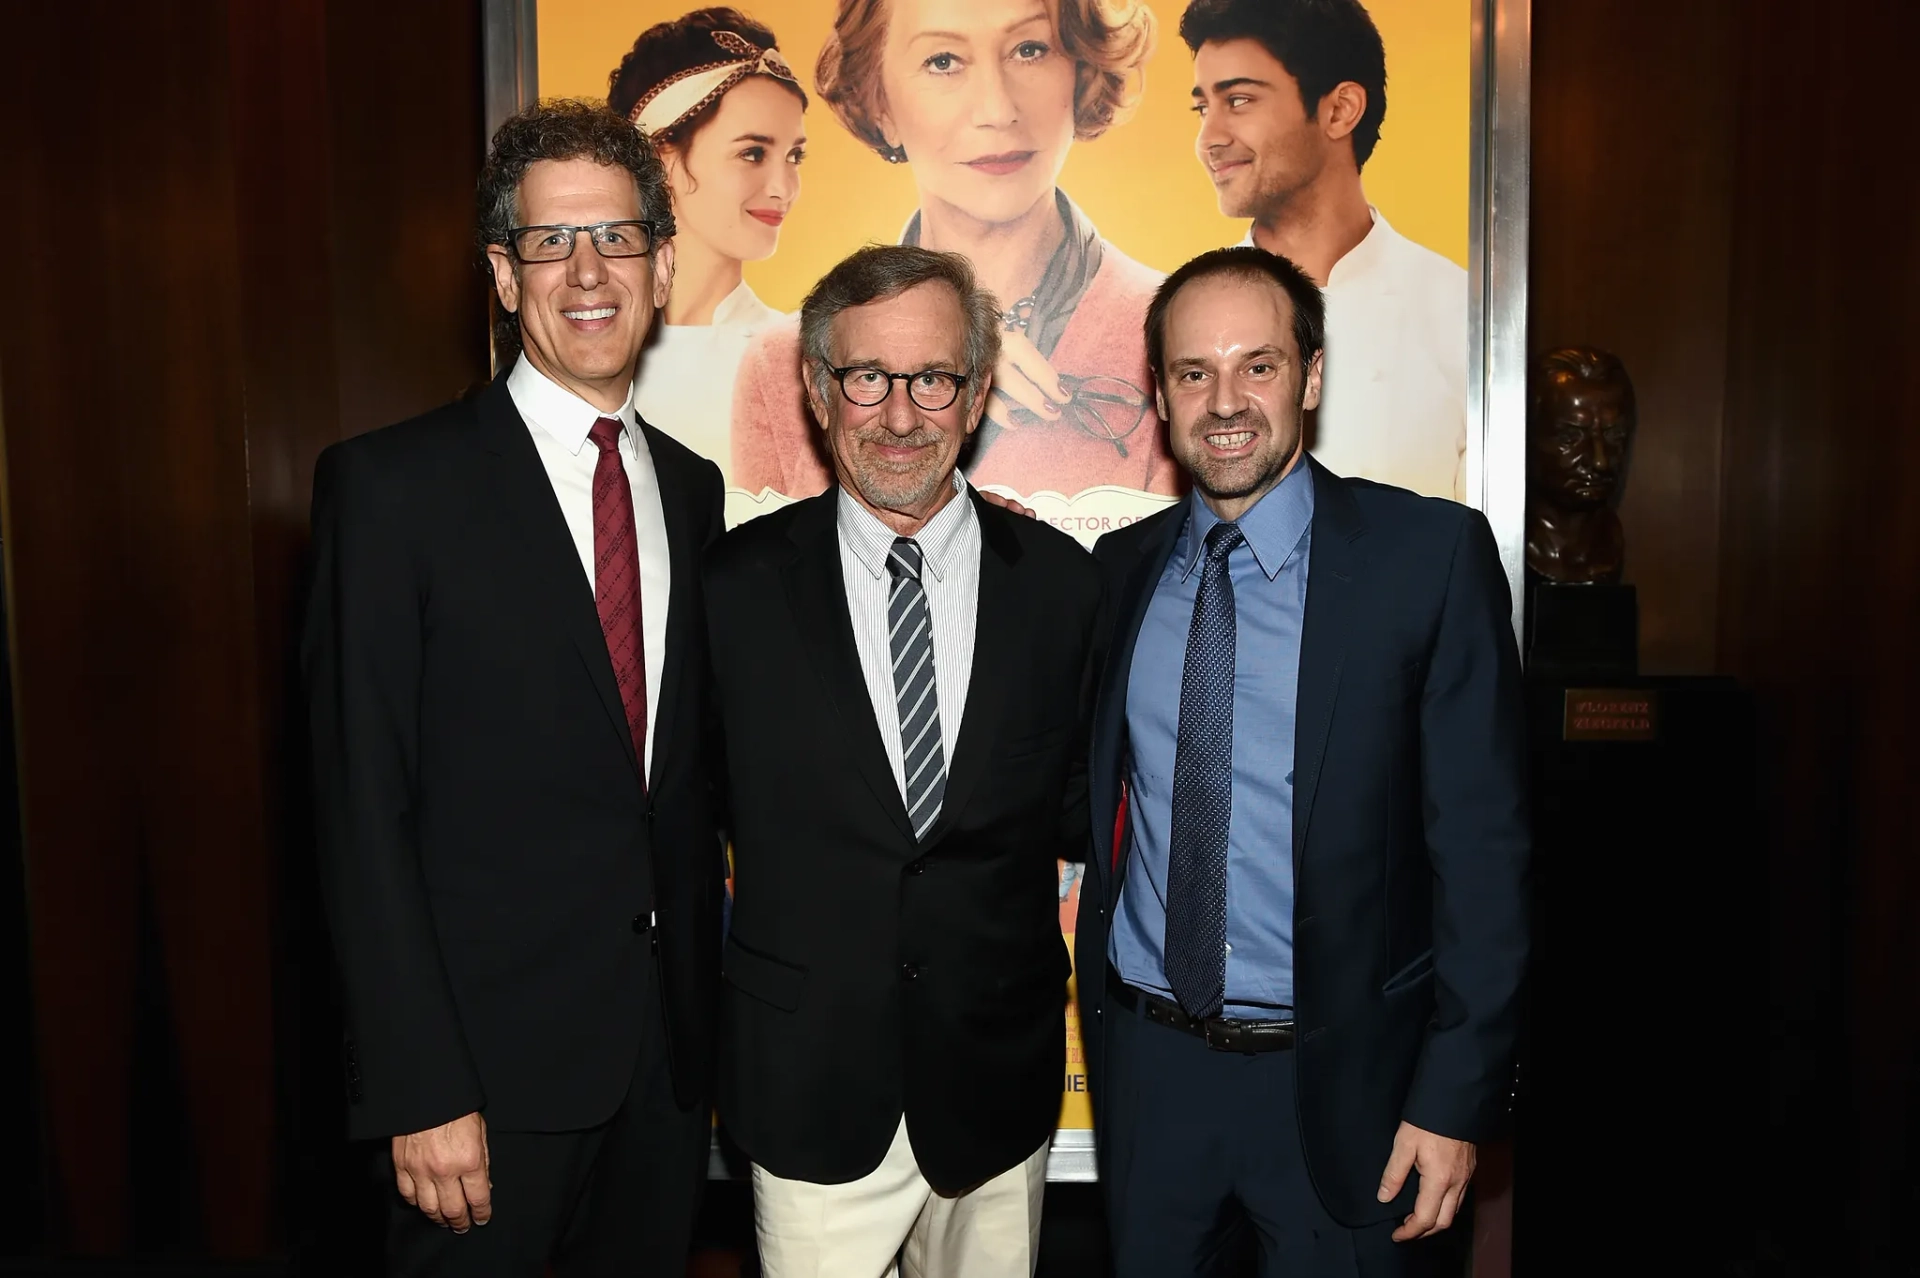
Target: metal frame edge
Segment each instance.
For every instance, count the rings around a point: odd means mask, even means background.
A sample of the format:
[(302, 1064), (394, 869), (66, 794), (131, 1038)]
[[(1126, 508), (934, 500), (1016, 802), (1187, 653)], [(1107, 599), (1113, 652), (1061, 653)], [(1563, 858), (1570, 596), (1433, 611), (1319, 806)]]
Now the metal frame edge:
[(536, 0), (482, 0), (483, 88), (485, 137), (482, 144), (489, 142), (493, 133), (506, 119), (538, 97), (538, 82)]
[(1525, 438), (1530, 212), (1530, 152), (1531, 0), (1474, 0), (1470, 200), (1469, 343), (1467, 498), (1490, 522), (1509, 581), (1515, 639), (1522, 636), (1524, 608)]

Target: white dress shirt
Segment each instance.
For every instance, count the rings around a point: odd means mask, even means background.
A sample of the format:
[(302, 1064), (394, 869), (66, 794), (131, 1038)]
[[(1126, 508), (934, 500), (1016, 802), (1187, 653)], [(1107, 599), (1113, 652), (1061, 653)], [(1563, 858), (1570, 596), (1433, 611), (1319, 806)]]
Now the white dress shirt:
[(720, 466), (725, 482), (731, 484), (731, 426), (735, 384), (740, 363), (752, 336), (781, 315), (763, 303), (743, 281), (719, 304), (709, 325), (661, 325), (657, 336), (643, 353), (632, 400), (642, 419)]
[[(949, 773), (970, 683), (977, 618), (981, 532), (966, 480), (954, 473), (955, 496), (913, 536), (923, 555), (922, 582), (929, 608), (935, 667), (935, 682), (944, 761)], [(903, 802), (907, 797), (903, 746), (892, 669), (888, 604), (893, 582), (886, 563), (897, 534), (841, 487), (838, 498), (837, 525), (843, 577), (855, 641), (876, 719)]]
[[(1400, 235), (1375, 208), (1370, 233), (1334, 265), (1326, 285), (1326, 347), (1322, 397), (1311, 452), (1337, 474), (1362, 477), (1432, 495), (1464, 500), (1467, 414), (1468, 277), (1458, 264)], [(1251, 230), (1242, 244), (1254, 243)]]
[(507, 380), (510, 396), (529, 429), (578, 552), (590, 591), (595, 589), (592, 484), (600, 453), (588, 436), (593, 425), (602, 416), (617, 416), (624, 424), (619, 451), (632, 492), (642, 590), (642, 633), (646, 674), (647, 720), (644, 767), (650, 776), (666, 640), (671, 580), (670, 555), (657, 473), (631, 403), (609, 415), (548, 379), (521, 355)]

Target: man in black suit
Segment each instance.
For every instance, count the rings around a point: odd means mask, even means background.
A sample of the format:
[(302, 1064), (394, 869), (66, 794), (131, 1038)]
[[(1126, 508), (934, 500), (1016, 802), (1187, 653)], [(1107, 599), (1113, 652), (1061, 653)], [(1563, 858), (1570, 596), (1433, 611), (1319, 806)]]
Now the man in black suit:
[(1076, 934), (1083, 1026), (1117, 1273), (1155, 1277), (1204, 1271), (1230, 1235), (1253, 1229), (1264, 1275), (1397, 1275), (1429, 1271), (1505, 1098), (1527, 940), (1522, 715), (1507, 582), (1486, 520), (1468, 507), (1330, 473), (1304, 452), (1303, 417), (1319, 400), (1323, 314), (1320, 293), (1292, 262), (1254, 247), (1205, 253), (1167, 278), (1147, 312), (1148, 349), (1173, 452), (1193, 478), (1191, 499), (1097, 543), (1113, 619), (1096, 710), (1090, 783), (1094, 841)]
[(703, 733), (706, 659), (698, 561), (722, 525), (718, 470), (637, 418), (628, 400), (639, 352), (672, 278), (674, 223), (662, 165), (626, 122), (586, 103), (537, 105), (501, 126), (479, 185), (479, 223), (505, 317), (503, 344), (523, 348), (511, 372), (472, 399), (328, 448), (316, 469), (314, 519), (316, 570), (305, 638), (323, 883), (344, 985), (351, 1136), (390, 1139), (395, 1185), (387, 1251), (393, 1273), (538, 1276), (549, 1262), (564, 1274), (682, 1274), (708, 1143), (722, 869)]
[(726, 735), (736, 890), (724, 962), (720, 1118), (752, 1158), (760, 1255), (768, 1278), (832, 1278), (889, 1273), (899, 1251), (910, 1275), (1028, 1275), (1034, 1266), (1047, 1148), (1060, 1106), (1067, 957), (1057, 922), (1057, 860), (1086, 846), (1085, 750), (1099, 584), (1092, 560), (1065, 534), (979, 499), (955, 468), (962, 444), (979, 422), (999, 341), (999, 309), (958, 256), (898, 245), (862, 249), (827, 273), (804, 302), (801, 324), (808, 394), (834, 460), (838, 486), (731, 531), (709, 553), (705, 576), (715, 691)]

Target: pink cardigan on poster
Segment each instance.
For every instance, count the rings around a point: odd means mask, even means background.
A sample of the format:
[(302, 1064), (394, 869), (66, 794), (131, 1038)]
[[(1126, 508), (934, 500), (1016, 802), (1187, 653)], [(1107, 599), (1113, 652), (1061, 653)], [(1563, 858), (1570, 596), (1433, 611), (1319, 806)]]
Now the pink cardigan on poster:
[[(1165, 431), (1152, 406), (1143, 329), (1145, 310), (1162, 277), (1103, 241), (1101, 262), (1049, 359), (1062, 378), (1113, 377), (1130, 384), (1147, 400), (1139, 425), (1125, 438), (1126, 456), (1108, 438), (1092, 435), (1063, 419), (1002, 429), (968, 472), (975, 486), (1003, 486), (1025, 496), (1047, 489), (1068, 496), (1105, 484), (1175, 496), (1180, 490), (1178, 471), (1166, 448)], [(767, 490), (797, 498), (824, 492), (832, 475), (823, 437), (807, 406), (802, 381), (798, 318), (794, 316), (763, 329), (744, 353), (736, 382), (732, 429), (732, 485), (755, 495)]]

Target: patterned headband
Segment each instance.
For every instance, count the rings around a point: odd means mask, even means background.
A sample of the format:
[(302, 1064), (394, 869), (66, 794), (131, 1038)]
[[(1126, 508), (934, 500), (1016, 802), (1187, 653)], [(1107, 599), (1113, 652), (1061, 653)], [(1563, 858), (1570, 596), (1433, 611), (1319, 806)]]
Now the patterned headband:
[(670, 130), (713, 103), (744, 78), (755, 74), (772, 76), (798, 85), (797, 79), (777, 48), (762, 49), (732, 31), (721, 30), (711, 33), (716, 46), (736, 56), (694, 67), (664, 80), (640, 99), (629, 113), (629, 121), (649, 138)]

